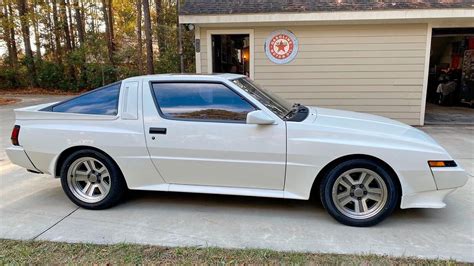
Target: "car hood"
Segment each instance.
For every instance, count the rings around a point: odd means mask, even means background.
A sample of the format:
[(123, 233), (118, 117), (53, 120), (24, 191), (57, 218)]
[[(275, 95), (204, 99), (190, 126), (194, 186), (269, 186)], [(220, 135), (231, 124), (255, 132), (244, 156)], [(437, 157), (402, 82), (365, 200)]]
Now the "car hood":
[(391, 119), (375, 115), (355, 112), (315, 107), (310, 107), (311, 113), (314, 113), (316, 118), (311, 122), (317, 126), (335, 132), (339, 132), (343, 136), (383, 141), (394, 141), (403, 142), (407, 144), (420, 145), (427, 147), (428, 146), (439, 151), (445, 151), (437, 142), (424, 132), (411, 126), (405, 124)]

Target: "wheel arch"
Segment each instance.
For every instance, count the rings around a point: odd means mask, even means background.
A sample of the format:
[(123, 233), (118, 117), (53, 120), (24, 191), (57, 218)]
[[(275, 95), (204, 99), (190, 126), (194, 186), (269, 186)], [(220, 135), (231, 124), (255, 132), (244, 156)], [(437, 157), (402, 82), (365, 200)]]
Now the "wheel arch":
[(59, 178), (61, 174), (61, 168), (64, 162), (68, 156), (77, 151), (84, 150), (92, 150), (100, 153), (109, 158), (115, 165), (122, 175), (123, 175), (123, 173), (116, 161), (109, 155), (104, 151), (98, 148), (90, 146), (83, 145), (77, 146), (70, 147), (60, 153), (55, 163), (54, 168), (54, 177)]
[(402, 188), (399, 177), (393, 168), (389, 164), (382, 160), (374, 156), (363, 154), (353, 154), (351, 155), (346, 155), (333, 160), (323, 167), (317, 174), (312, 186), (310, 194), (310, 199), (319, 199), (319, 188), (322, 180), (325, 175), (338, 164), (349, 160), (358, 159), (363, 159), (370, 160), (379, 164), (387, 171), (393, 176), (396, 177), (394, 181), (397, 187), (397, 189), (402, 196)]

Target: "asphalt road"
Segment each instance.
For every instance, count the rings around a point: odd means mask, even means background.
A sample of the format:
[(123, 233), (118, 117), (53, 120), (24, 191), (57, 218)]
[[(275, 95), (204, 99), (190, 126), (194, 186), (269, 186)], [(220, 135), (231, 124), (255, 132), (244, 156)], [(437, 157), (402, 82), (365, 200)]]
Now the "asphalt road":
[(63, 193), (58, 180), (45, 175), (32, 174), (10, 163), (4, 151), (9, 145), (9, 136), (14, 121), (12, 108), (59, 100), (59, 97), (41, 96), (35, 97), (22, 97), (23, 102), (10, 106), (0, 106), (0, 238), (49, 240), (56, 241), (102, 243), (118, 243), (123, 242), (175, 246), (216, 246), (228, 248), (263, 248), (282, 250), (334, 253), (383, 254), (398, 256), (414, 256), (430, 258), (452, 258), (457, 260), (474, 262), (474, 184), (472, 176), (474, 172), (474, 126), (434, 126), (422, 128), (442, 144), (471, 174), (468, 184), (449, 196), (446, 209), (419, 209), (399, 210), (381, 224), (370, 228), (356, 228), (340, 225), (328, 215), (319, 203), (293, 200), (154, 192), (132, 192), (124, 203), (112, 209), (100, 211), (92, 211), (79, 208), (70, 202)]

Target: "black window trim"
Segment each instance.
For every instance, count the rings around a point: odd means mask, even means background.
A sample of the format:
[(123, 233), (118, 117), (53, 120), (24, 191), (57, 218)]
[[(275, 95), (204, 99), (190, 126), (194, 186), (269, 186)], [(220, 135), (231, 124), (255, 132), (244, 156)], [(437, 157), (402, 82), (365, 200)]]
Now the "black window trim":
[[(103, 86), (92, 90), (74, 97), (54, 104), (39, 110), (40, 111), (52, 112), (56, 113), (65, 113), (69, 114), (86, 115), (101, 116), (114, 117), (118, 117), (120, 112), (119, 107), (120, 103), (121, 91), (122, 80), (120, 80)], [(114, 85), (119, 84), (120, 84), (118, 98), (116, 106), (117, 112), (117, 113), (113, 115), (101, 114), (92, 114), (82, 113), (62, 112), (53, 112), (53, 108), (59, 105), (76, 99), (83, 96), (87, 95)]]
[(156, 108), (161, 118), (169, 120), (179, 121), (196, 122), (219, 123), (242, 124), (246, 124), (246, 121), (230, 120), (205, 119), (198, 119), (178, 118), (174, 118), (166, 116), (162, 111), (156, 98), (156, 96), (153, 88), (153, 84), (166, 83), (192, 83), (197, 84), (201, 83), (212, 84), (218, 84), (222, 85), (226, 87), (233, 92), (243, 100), (253, 107), (255, 109), (254, 111), (260, 110), (260, 108), (250, 101), (244, 96), (233, 88), (221, 81), (216, 81), (196, 80), (198, 81), (190, 80), (165, 80), (155, 81), (151, 80), (147, 83), (149, 83), (149, 88)]
[[(288, 120), (283, 117), (282, 117), (276, 113), (276, 112), (265, 106), (266, 109), (280, 119), (285, 122), (288, 122), (292, 120)], [(242, 76), (244, 77), (239, 77), (230, 79), (231, 82), (240, 87), (239, 85), (235, 84), (235, 82), (236, 80), (248, 78), (249, 80), (250, 78), (246, 76)], [(251, 97), (257, 101), (259, 100), (252, 95), (250, 95)], [(241, 87), (241, 89), (245, 91), (245, 89), (242, 89)], [(304, 120), (304, 119), (300, 121), (298, 122), (300, 122)], [(264, 104), (260, 102), (260, 103), (264, 105)], [(252, 79), (251, 81), (253, 81)]]

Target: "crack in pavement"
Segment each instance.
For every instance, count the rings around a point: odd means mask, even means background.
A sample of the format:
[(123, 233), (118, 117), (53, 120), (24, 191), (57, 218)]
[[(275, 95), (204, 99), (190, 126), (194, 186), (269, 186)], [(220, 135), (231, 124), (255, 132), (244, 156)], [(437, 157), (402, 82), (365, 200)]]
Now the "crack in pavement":
[(81, 207), (78, 207), (72, 211), (68, 214), (52, 225), (39, 234), (32, 238), (31, 240), (35, 240), (42, 235), (54, 227), (68, 217), (78, 210)]

